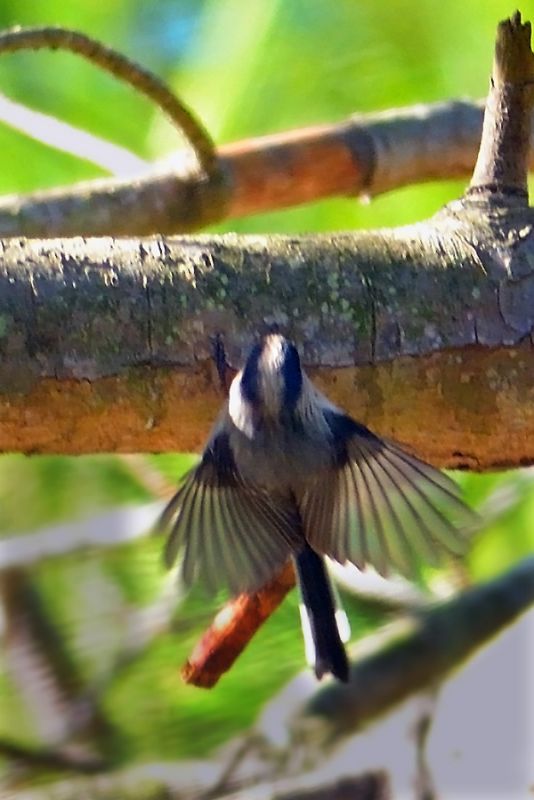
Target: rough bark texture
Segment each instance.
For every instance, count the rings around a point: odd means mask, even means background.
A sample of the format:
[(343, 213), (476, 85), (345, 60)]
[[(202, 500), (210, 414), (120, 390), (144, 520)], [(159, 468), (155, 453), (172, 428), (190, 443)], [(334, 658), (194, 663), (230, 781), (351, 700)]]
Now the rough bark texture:
[(477, 203), (455, 202), (428, 223), (395, 230), (313, 237), (200, 237), (183, 239), (4, 241), (0, 266), (0, 449), (28, 452), (62, 452), (188, 450), (200, 447), (221, 402), (220, 384), (210, 356), (213, 335), (223, 332), (229, 365), (237, 368), (255, 332), (276, 321), (296, 340), (313, 377), (332, 399), (379, 431), (412, 445), (421, 455), (437, 464), (481, 468), (534, 462), (534, 363), (531, 357), (534, 304), (532, 213), (524, 208), (494, 209), (483, 216)]
[(512, 18), (499, 23), (491, 83), (485, 112), (482, 140), (471, 184), (471, 191), (483, 191), (521, 194), (527, 198), (527, 175), (531, 124), (530, 113), (532, 106), (534, 71), (534, 56), (530, 47), (531, 31), (530, 23), (522, 24), (520, 15), (518, 11)]
[(450, 205), (430, 221), (406, 228), (318, 237), (203, 237), (182, 239), (4, 240), (0, 271), (0, 449), (28, 452), (67, 452), (198, 449), (221, 401), (220, 381), (210, 355), (213, 336), (222, 336), (231, 366), (238, 366), (254, 332), (276, 322), (295, 340), (316, 381), (338, 403), (382, 433), (413, 446), (420, 455), (436, 464), (484, 469), (534, 462), (534, 364), (531, 354), (534, 326), (534, 214), (527, 208), (524, 186), (533, 94), (529, 86), (534, 69), (529, 26), (517, 15), (499, 26), (492, 91), (487, 107), (477, 173), (467, 197)]

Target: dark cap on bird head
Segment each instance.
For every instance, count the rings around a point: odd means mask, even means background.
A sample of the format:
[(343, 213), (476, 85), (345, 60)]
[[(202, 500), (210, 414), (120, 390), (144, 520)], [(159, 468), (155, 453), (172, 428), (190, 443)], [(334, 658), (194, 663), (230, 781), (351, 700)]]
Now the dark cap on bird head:
[(302, 387), (302, 374), (299, 355), (295, 346), (279, 333), (267, 333), (252, 349), (247, 359), (241, 378), (241, 389), (244, 399), (256, 409), (268, 414), (278, 414), (282, 408), (289, 410), (294, 409), (299, 399)]

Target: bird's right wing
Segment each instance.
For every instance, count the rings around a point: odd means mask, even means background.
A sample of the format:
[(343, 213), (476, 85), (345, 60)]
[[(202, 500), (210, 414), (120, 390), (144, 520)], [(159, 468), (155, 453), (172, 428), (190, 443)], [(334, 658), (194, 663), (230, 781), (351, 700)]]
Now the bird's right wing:
[(295, 505), (289, 498), (269, 494), (244, 481), (237, 468), (227, 433), (219, 431), (215, 433), (207, 447), (198, 466), (187, 475), (183, 483), (162, 514), (158, 528), (169, 532), (164, 553), (166, 565), (171, 566), (182, 553), (181, 571), (184, 582), (188, 586), (198, 581), (211, 591), (227, 586), (234, 595), (243, 591), (253, 591), (261, 587), (281, 569), (294, 549), (302, 545), (300, 522)]

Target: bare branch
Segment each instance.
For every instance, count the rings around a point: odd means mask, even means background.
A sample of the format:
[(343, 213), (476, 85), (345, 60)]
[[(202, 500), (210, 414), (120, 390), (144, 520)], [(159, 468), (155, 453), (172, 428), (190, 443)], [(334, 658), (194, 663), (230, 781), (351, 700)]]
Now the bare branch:
[(160, 502), (146, 505), (121, 506), (83, 520), (79, 520), (58, 524), (31, 532), (9, 536), (6, 532), (2, 533), (0, 552), (0, 573), (13, 567), (28, 567), (47, 558), (60, 556), (80, 549), (93, 548), (113, 548), (146, 536), (152, 527), (162, 509)]
[[(298, 678), (299, 684), (287, 686), (282, 695), (271, 703), (269, 711), (244, 738), (236, 742), (230, 753), (226, 749), (216, 762), (181, 762), (158, 765), (146, 764), (100, 776), (98, 787), (115, 795), (129, 788), (135, 796), (149, 797), (153, 788), (164, 786), (180, 792), (182, 797), (248, 797), (254, 785), (260, 798), (314, 797), (307, 793), (311, 785), (318, 787), (315, 773), (305, 772), (310, 763), (323, 764), (342, 742), (343, 737), (349, 737), (411, 695), (436, 685), (531, 606), (534, 601), (534, 558), (530, 558), (495, 580), (466, 592), (453, 600), (425, 612), (416, 620), (373, 638), (374, 647), (368, 638), (352, 650), (351, 684), (345, 685), (332, 682), (318, 688), (316, 683)], [(91, 794), (91, 780), (77, 780), (55, 784), (62, 797), (77, 797), (84, 793)], [(21, 798), (37, 800), (41, 795), (31, 790), (21, 793)], [(306, 754), (305, 762), (299, 763), (298, 753)], [(233, 772), (229, 767), (237, 761), (237, 769)], [(276, 790), (273, 794), (273, 776), (276, 776)], [(68, 763), (57, 766), (70, 768)], [(283, 739), (278, 739), (282, 727)], [(143, 789), (139, 796), (134, 790)], [(278, 723), (272, 726), (273, 717)]]
[[(366, 772), (353, 777), (344, 777), (322, 786), (310, 785), (308, 780), (304, 786), (301, 777), (276, 782), (268, 781), (255, 786), (253, 792), (254, 800), (388, 800), (392, 797), (388, 777), (385, 771), (376, 770)], [(251, 786), (244, 789), (222, 795), (211, 795), (212, 799), (219, 796), (227, 800), (248, 800), (252, 795)]]
[[(481, 103), (453, 102), (354, 117), (336, 125), (300, 130), (224, 146), (216, 154), (206, 133), (192, 116), (155, 76), (117, 53), (79, 33), (53, 28), (7, 31), (0, 39), (0, 52), (31, 47), (64, 47), (87, 57), (148, 94), (186, 131), (210, 177), (208, 181), (193, 172), (187, 161), (171, 170), (155, 166), (155, 172), (133, 181), (94, 181), (67, 188), (4, 198), (0, 206), (0, 236), (139, 235), (193, 231), (212, 221), (293, 205), (337, 194), (363, 194), (370, 196), (389, 189), (424, 180), (466, 176), (474, 164), (481, 128)], [(524, 97), (530, 107), (528, 82), (529, 38), (519, 16), (501, 24), (493, 86), (487, 105), (485, 142), (496, 141), (504, 130), (503, 119), (512, 120), (514, 142), (518, 149), (509, 153), (522, 172), (528, 155), (528, 118), (517, 114), (517, 96)], [(481, 183), (491, 184), (493, 180), (487, 166), (490, 152), (484, 144), (471, 188), (478, 191)], [(510, 52), (522, 50), (523, 57), (502, 56), (505, 32), (515, 31)], [(516, 84), (515, 111), (509, 115), (510, 99), (506, 97), (512, 73)], [(518, 85), (517, 65), (521, 64), (522, 86)], [(500, 109), (494, 103), (497, 90), (502, 101)]]
[(210, 627), (205, 633), (181, 671), (182, 676), (187, 683), (206, 688), (212, 688), (224, 673), (229, 669), (260, 627), (278, 607), (295, 584), (293, 564), (288, 562), (280, 574), (259, 591), (250, 595), (241, 595), (226, 604), (213, 621)]
[(87, 235), (139, 236), (157, 233), (177, 233), (195, 230), (217, 219), (232, 218), (295, 205), (337, 195), (374, 195), (416, 182), (469, 176), (476, 159), (483, 119), (483, 104), (457, 101), (370, 114), (359, 114), (337, 124), (298, 130), (221, 146), (217, 151), (220, 171), (224, 176), (224, 208), (217, 209), (217, 199), (212, 187), (191, 171), (188, 161), (180, 168), (155, 165), (151, 174), (132, 180), (103, 179), (24, 195), (6, 196), (0, 199), (0, 235), (33, 237)]
[(44, 769), (63, 772), (64, 771), (85, 774), (91, 774), (103, 772), (109, 767), (109, 763), (99, 756), (73, 752), (61, 748), (53, 749), (48, 749), (21, 745), (16, 742), (0, 737), (0, 756), (24, 768), (33, 770)]
[(82, 676), (50, 618), (39, 594), (25, 570), (17, 568), (0, 571), (0, 602), (5, 622), (3, 638), (3, 658), (7, 672), (20, 697), (34, 712), (39, 739), (45, 743), (44, 747), (53, 747), (59, 742), (80, 743), (81, 736), (90, 741), (90, 746), (103, 751), (111, 741), (112, 727), (96, 700), (85, 694)]
[(81, 129), (19, 103), (15, 102), (4, 95), (0, 93), (0, 120), (11, 127), (44, 144), (90, 162), (112, 175), (129, 176), (138, 175), (147, 171), (151, 167), (148, 163), (125, 148), (112, 143)]
[(517, 12), (513, 17), (500, 23), (498, 30), (492, 80), (486, 107), (481, 145), (470, 189), (471, 194), (485, 192), (491, 195), (513, 194), (527, 203), (527, 169), (531, 123), (530, 117), (534, 94), (534, 56), (530, 47), (531, 31), (530, 23), (521, 24), (521, 15)]
[[(436, 464), (480, 469), (534, 463), (534, 364), (529, 355), (534, 335), (534, 213), (508, 195), (498, 206), (471, 190), (465, 198), (451, 204), (429, 221), (404, 228), (317, 237), (210, 237), (138, 240), (3, 240), (0, 278), (0, 449), (32, 452), (198, 450), (218, 410), (222, 395), (217, 365), (212, 360), (212, 338), (223, 335), (229, 361), (237, 368), (256, 331), (277, 321), (300, 346), (304, 361), (332, 399), (379, 431), (414, 447), (421, 456)], [(531, 108), (521, 94), (496, 105), (527, 126)], [(508, 138), (500, 137), (493, 152), (496, 159)], [(524, 181), (525, 163), (516, 174)], [(498, 93), (510, 84), (495, 84)]]
[[(151, 172), (132, 180), (103, 179), (22, 195), (10, 195), (0, 198), (0, 236), (135, 236), (180, 233), (196, 230), (215, 220), (230, 219), (301, 204), (332, 196), (363, 195), (370, 197), (405, 186), (427, 181), (469, 177), (475, 164), (482, 129), (483, 102), (451, 101), (367, 114), (355, 114), (350, 119), (336, 124), (297, 130), (220, 146), (217, 150), (221, 173), (225, 175), (224, 209), (216, 210), (217, 199), (210, 185), (191, 172), (189, 160), (182, 167), (154, 165)], [(531, 141), (529, 168), (534, 170), (534, 148)]]
[(526, 559), (503, 575), (487, 583), (468, 590), (449, 601), (423, 613), (410, 624), (400, 624), (388, 634), (383, 632), (376, 635), (374, 649), (367, 640), (351, 650), (351, 678), (349, 683), (330, 682), (316, 690), (297, 713), (292, 725), (293, 735), (298, 738), (310, 719), (322, 720), (323, 731), (319, 738), (314, 730), (316, 745), (352, 734), (411, 695), (433, 687), (534, 604), (534, 557)]
[(208, 133), (187, 107), (177, 99), (166, 85), (156, 76), (147, 69), (137, 64), (122, 54), (83, 33), (59, 27), (25, 28), (17, 27), (0, 32), (0, 53), (9, 53), (32, 49), (66, 50), (81, 56), (139, 91), (159, 106), (169, 119), (185, 136), (193, 149), (205, 178), (216, 178), (217, 166), (213, 143)]

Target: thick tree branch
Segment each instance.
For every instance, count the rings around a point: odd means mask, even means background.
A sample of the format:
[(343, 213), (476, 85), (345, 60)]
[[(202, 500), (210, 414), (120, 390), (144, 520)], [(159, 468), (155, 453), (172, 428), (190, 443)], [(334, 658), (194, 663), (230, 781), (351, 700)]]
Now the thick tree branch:
[(331, 397), (374, 428), (409, 444), (433, 463), (481, 468), (534, 462), (534, 365), (530, 356), (534, 301), (532, 214), (528, 209), (498, 209), (484, 216), (479, 207), (458, 202), (429, 222), (403, 229), (319, 237), (208, 237), (168, 240), (124, 241), (119, 240), (5, 241), (0, 266), (0, 449), (35, 452), (198, 450), (221, 404), (220, 382), (210, 358), (212, 334), (223, 332), (228, 359), (237, 368), (254, 332), (274, 320), (284, 325), (300, 345), (305, 363)]
[[(210, 357), (212, 336), (223, 334), (229, 361), (237, 367), (254, 331), (278, 321), (300, 345), (304, 361), (333, 399), (378, 430), (411, 445), (426, 459), (442, 465), (485, 468), (534, 462), (534, 364), (530, 356), (534, 326), (534, 215), (523, 202), (505, 192), (499, 205), (473, 190), (427, 222), (405, 228), (318, 237), (206, 237), (166, 240), (4, 240), (0, 277), (0, 449), (36, 452), (66, 452), (198, 449), (220, 405), (220, 381)], [(517, 58), (513, 80), (495, 81), (495, 97), (488, 103), (482, 148), (496, 159), (513, 151), (519, 129), (524, 156), (533, 92), (523, 90), (530, 79), (531, 61)], [(523, 157), (518, 168), (504, 158), (494, 181), (503, 186), (526, 177)], [(526, 37), (517, 19), (499, 57)], [(495, 117), (516, 121), (502, 126), (492, 150)]]

